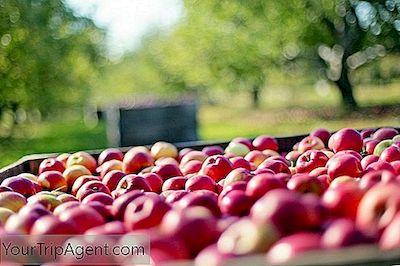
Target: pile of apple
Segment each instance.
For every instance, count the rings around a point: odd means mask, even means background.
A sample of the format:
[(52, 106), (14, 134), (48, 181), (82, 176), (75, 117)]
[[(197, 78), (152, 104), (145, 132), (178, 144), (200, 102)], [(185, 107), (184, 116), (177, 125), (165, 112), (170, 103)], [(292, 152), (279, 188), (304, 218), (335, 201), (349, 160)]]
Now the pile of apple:
[(263, 135), (252, 140), (245, 138), (234, 138), (225, 149), (219, 146), (207, 146), (200, 151), (187, 148), (180, 150), (170, 143), (158, 142), (150, 147), (134, 147), (124, 154), (118, 149), (110, 148), (103, 151), (97, 159), (84, 151), (42, 160), (37, 173), (25, 173), (5, 179), (0, 185), (0, 234), (31, 234), (35, 235), (58, 234), (145, 234), (150, 238), (152, 262), (156, 264), (175, 260), (194, 260), (197, 265), (220, 265), (229, 259), (254, 254), (264, 254), (269, 263), (284, 263), (307, 251), (335, 249), (353, 245), (376, 243), (383, 250), (400, 248), (400, 134), (395, 128), (367, 129), (360, 132), (350, 128), (344, 128), (333, 134), (325, 129), (317, 129), (294, 146), (291, 151), (281, 151), (275, 137)]

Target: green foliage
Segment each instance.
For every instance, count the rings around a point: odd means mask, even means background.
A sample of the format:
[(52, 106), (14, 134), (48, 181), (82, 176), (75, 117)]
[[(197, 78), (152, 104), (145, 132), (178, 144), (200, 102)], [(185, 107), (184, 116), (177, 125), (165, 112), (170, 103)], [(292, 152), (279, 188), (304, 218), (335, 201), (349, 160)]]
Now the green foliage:
[(26, 110), (39, 109), (42, 113), (47, 114), (63, 107), (80, 106), (90, 98), (90, 85), (93, 79), (97, 77), (99, 63), (102, 61), (102, 45), (104, 33), (89, 19), (75, 16), (71, 10), (67, 8), (63, 0), (17, 0), (13, 1), (1, 0), (0, 5), (0, 110), (24, 108)]

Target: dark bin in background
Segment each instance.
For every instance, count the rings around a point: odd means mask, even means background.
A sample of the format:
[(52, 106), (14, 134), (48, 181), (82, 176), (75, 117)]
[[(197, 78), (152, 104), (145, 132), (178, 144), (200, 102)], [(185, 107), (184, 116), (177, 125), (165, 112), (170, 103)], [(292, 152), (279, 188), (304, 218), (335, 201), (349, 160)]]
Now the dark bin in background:
[(164, 105), (159, 105), (128, 108), (118, 107), (108, 108), (105, 112), (105, 116), (107, 131), (107, 136), (110, 146), (128, 146), (152, 144), (160, 140), (176, 143), (181, 142), (194, 141), (198, 140), (197, 127), (197, 103), (191, 102), (189, 103), (184, 103)]

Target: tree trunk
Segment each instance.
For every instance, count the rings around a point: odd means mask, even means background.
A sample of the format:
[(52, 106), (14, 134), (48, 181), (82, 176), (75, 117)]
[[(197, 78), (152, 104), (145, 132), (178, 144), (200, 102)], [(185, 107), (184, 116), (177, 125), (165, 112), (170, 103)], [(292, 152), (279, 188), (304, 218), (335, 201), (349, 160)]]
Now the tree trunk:
[(256, 109), (259, 108), (260, 100), (260, 90), (261, 92), (260, 86), (256, 85), (255, 84), (252, 88), (251, 92), (252, 96), (252, 107)]
[(342, 97), (342, 104), (346, 111), (350, 111), (355, 110), (359, 107), (354, 97), (353, 92), (353, 87), (350, 81), (348, 76), (349, 72), (349, 70), (345, 63), (343, 63), (340, 78), (335, 82), (339, 89)]

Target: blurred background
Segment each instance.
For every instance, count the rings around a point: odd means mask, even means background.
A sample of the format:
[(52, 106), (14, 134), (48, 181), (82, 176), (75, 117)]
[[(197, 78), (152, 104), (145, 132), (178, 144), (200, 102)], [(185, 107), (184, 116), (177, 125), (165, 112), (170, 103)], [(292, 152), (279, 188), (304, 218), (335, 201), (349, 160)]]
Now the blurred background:
[[(191, 129), (181, 140), (227, 140), (237, 136), (254, 137), (260, 134), (283, 136), (306, 133), (319, 126), (334, 130), (344, 127), (359, 127), (400, 126), (400, 1), (316, 0), (293, 0), (281, 1), (259, 0), (162, 0), (64, 0), (0, 0), (0, 168), (27, 154), (95, 149), (130, 144), (121, 140), (123, 134), (150, 135), (155, 132), (167, 132), (160, 139)], [(185, 106), (181, 109), (169, 109), (151, 113), (155, 108)], [(149, 118), (164, 127), (157, 127), (146, 122)], [(126, 112), (132, 119), (123, 120), (126, 109), (134, 113)], [(182, 128), (177, 126), (181, 121), (186, 121)], [(157, 121), (162, 115), (164, 120)]]

